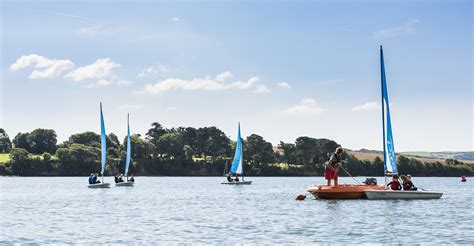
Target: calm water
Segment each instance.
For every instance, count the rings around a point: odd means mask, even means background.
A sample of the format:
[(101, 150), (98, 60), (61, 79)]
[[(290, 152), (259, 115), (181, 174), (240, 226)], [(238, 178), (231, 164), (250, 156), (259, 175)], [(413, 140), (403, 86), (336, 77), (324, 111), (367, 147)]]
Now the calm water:
[[(474, 201), (473, 185), (474, 179), (462, 184), (458, 178), (414, 178), (415, 184), (421, 187), (445, 191), (444, 196), (438, 200), (389, 201), (343, 200), (335, 201), (315, 200), (312, 196), (301, 202), (293, 199), (299, 194), (304, 194), (309, 184), (324, 183), (321, 177), (303, 178), (255, 177), (251, 186), (230, 186), (220, 185), (221, 177), (137, 177), (135, 187), (112, 187), (108, 189), (90, 189), (86, 187), (87, 177), (28, 178), (0, 177), (1, 194), (0, 242), (39, 243), (192, 243), (330, 243), (474, 243), (473, 207)], [(347, 184), (353, 179), (343, 179)], [(108, 182), (114, 181), (108, 176)]]

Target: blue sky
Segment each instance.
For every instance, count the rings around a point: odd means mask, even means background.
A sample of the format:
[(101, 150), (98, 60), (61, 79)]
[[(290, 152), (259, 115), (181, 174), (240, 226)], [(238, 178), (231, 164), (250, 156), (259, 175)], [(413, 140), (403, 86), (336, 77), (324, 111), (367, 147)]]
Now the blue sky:
[(279, 141), (292, 142), (301, 135), (334, 139), (345, 147), (353, 149), (382, 149), (381, 136), (379, 44), (384, 46), (388, 87), (392, 106), (391, 111), (396, 151), (423, 150), (473, 150), (474, 143), (473, 120), (473, 7), (471, 1), (241, 1), (156, 2), (146, 1), (1, 1), (1, 113), (0, 124), (11, 136), (40, 127), (55, 129), (61, 142), (72, 133), (90, 130), (99, 131), (98, 104), (103, 102), (107, 130), (123, 137), (126, 132), (126, 114), (130, 111), (132, 132), (144, 134), (152, 122), (157, 121), (168, 127), (189, 126), (198, 127), (216, 125), (235, 140), (237, 122), (241, 121), (243, 137), (255, 132), (276, 145)]

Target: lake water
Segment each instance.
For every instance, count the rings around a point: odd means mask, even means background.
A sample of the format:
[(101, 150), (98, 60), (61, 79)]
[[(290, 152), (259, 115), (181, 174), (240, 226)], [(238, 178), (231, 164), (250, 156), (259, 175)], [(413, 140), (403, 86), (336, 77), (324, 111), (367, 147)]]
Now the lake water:
[[(135, 187), (112, 187), (108, 189), (87, 189), (87, 177), (36, 177), (32, 178), (0, 177), (1, 194), (0, 201), (0, 243), (125, 243), (214, 243), (218, 244), (261, 243), (409, 243), (474, 243), (473, 207), (474, 203), (473, 178), (462, 184), (459, 178), (414, 178), (415, 184), (421, 187), (444, 191), (443, 198), (436, 200), (396, 200), (390, 201), (344, 200), (333, 201), (317, 200), (310, 196), (304, 201), (294, 201), (297, 195), (306, 193), (306, 188), (311, 184), (320, 184), (325, 181), (320, 177), (247, 177), (255, 183), (249, 186), (233, 186), (221, 185), (222, 177), (137, 177)], [(351, 178), (342, 178), (340, 183), (353, 183)], [(106, 181), (113, 182), (113, 177), (106, 177)], [(383, 183), (383, 178), (377, 180)]]

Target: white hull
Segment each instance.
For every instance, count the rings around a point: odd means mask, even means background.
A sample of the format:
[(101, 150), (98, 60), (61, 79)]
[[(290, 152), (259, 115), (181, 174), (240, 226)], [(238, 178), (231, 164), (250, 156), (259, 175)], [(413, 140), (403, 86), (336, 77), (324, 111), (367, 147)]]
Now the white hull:
[(407, 191), (385, 190), (367, 190), (365, 191), (364, 191), (368, 199), (372, 200), (383, 199), (439, 199), (444, 194), (441, 192), (419, 191)]
[(128, 182), (124, 182), (116, 183), (115, 186), (120, 187), (130, 187), (134, 185), (134, 182), (130, 182), (130, 181)]
[(249, 185), (253, 182), (252, 181), (248, 181), (230, 182), (224, 181), (226, 182), (222, 182), (221, 184), (232, 185)]
[(108, 183), (99, 183), (97, 184), (90, 184), (89, 183), (88, 188), (110, 188), (110, 184)]

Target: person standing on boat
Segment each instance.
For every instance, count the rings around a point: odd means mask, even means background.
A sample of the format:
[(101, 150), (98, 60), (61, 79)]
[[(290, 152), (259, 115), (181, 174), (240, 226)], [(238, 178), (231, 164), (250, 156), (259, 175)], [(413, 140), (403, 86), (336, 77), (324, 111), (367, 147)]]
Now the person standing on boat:
[(331, 180), (334, 179), (334, 186), (338, 186), (338, 170), (340, 166), (343, 162), (342, 156), (343, 152), (343, 150), (341, 147), (337, 147), (335, 153), (334, 152), (326, 163), (325, 169), (324, 172), (325, 179), (327, 180), (327, 186), (331, 186)]

